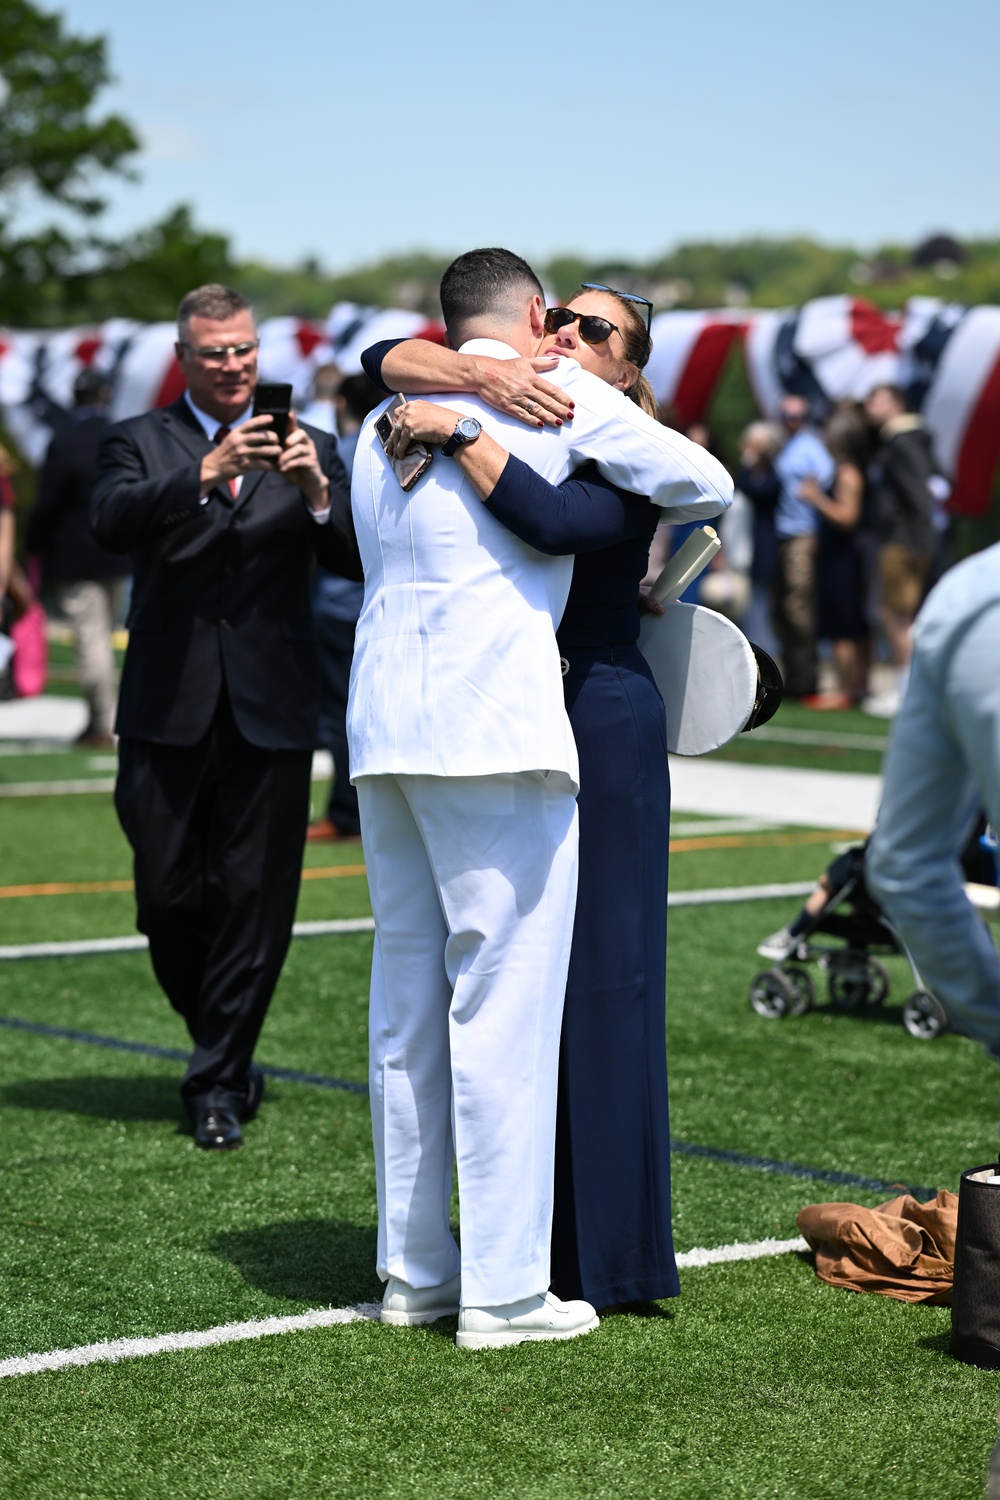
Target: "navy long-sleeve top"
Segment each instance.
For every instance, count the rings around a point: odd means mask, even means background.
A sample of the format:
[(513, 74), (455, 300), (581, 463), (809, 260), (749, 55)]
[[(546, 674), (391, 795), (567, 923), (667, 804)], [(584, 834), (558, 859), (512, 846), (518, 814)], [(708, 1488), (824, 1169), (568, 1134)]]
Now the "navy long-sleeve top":
[[(651, 539), (662, 514), (648, 499), (623, 490), (606, 480), (592, 463), (583, 466), (559, 485), (552, 484), (511, 454), (485, 507), (523, 542), (548, 555), (576, 554), (573, 577), (566, 608), (557, 636), (561, 650), (594, 650), (635, 644), (641, 623), (635, 601), (646, 570)], [(386, 340), (372, 346), (362, 354), (363, 367), (372, 381), (388, 391), (380, 376), (383, 357), (401, 340)]]
[(562, 649), (593, 649), (634, 644), (638, 637), (640, 622), (636, 602), (640, 582), (646, 571), (650, 545), (660, 512), (648, 499), (623, 491), (602, 477), (592, 463), (584, 466), (559, 485), (552, 485), (519, 459), (511, 455), (485, 507), (522, 541), (549, 555), (576, 553), (572, 582), (565, 612), (556, 636)]

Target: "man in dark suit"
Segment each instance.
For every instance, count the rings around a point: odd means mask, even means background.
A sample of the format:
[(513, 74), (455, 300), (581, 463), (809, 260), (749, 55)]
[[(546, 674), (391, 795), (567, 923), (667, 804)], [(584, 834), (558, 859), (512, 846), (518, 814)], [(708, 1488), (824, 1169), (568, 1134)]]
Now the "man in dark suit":
[(97, 481), (99, 448), (108, 425), (107, 406), (111, 394), (109, 376), (84, 368), (74, 382), (75, 408), (69, 421), (52, 439), (39, 478), (38, 495), (27, 524), (26, 551), (41, 558), (43, 582), (54, 587), (60, 609), (73, 630), (79, 679), (89, 704), (89, 721), (76, 743), (93, 748), (114, 748), (115, 667), (111, 633), (121, 607), (129, 561), (97, 545), (88, 525), (89, 505)]
[(251, 1058), (290, 941), (308, 816), (311, 760), (317, 729), (319, 670), (310, 599), (311, 560), (351, 578), (362, 577), (350, 511), (349, 483), (330, 436), (292, 421), (283, 446), (269, 417), (249, 415), (257, 379), (257, 331), (247, 299), (228, 287), (205, 286), (187, 295), (179, 306), (177, 354), (188, 389), (174, 405), (112, 426), (104, 438), (90, 520), (99, 543), (114, 551), (133, 553), (133, 592), (116, 727), (120, 740), (116, 806), (134, 857), (138, 927), (149, 936), (153, 968), (171, 1003), (188, 1024), (195, 1047), (180, 1089), (200, 1146), (222, 1150), (242, 1144), (241, 1125), (257, 1111), (264, 1084)]

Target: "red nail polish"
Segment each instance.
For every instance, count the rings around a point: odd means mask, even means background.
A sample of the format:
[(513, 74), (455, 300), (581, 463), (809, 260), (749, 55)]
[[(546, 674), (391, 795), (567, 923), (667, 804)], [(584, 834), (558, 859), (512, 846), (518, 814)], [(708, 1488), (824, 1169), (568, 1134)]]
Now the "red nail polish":
[(557, 426), (561, 427), (563, 424), (562, 419), (557, 419), (556, 424)]

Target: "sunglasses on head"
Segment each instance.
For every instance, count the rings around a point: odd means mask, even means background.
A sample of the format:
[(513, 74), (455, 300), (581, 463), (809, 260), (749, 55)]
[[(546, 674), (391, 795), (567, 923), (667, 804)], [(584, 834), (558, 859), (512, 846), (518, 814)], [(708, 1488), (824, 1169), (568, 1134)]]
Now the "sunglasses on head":
[(642, 357), (639, 361), (640, 368), (644, 367), (649, 357), (651, 341), (651, 325), (653, 309), (653, 304), (651, 300), (639, 295), (617, 289), (603, 284), (583, 283), (582, 288), (588, 290), (594, 290), (607, 292), (625, 301), (635, 303), (645, 309), (646, 327), (646, 342)]

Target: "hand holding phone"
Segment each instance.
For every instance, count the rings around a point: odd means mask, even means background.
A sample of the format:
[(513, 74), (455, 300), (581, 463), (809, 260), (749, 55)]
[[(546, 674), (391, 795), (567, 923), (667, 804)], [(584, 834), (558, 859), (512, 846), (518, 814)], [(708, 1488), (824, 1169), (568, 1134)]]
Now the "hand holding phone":
[(258, 382), (254, 392), (253, 416), (269, 416), (279, 444), (284, 447), (287, 440), (289, 425), (289, 415), (291, 407), (292, 385), (287, 383)]
[[(408, 492), (430, 465), (433, 459), (433, 452), (421, 442), (411, 442), (405, 454), (401, 456), (385, 454), (403, 490)], [(375, 422), (376, 434), (385, 452), (393, 434), (392, 414), (407, 402), (404, 395), (397, 394), (390, 405)]]

